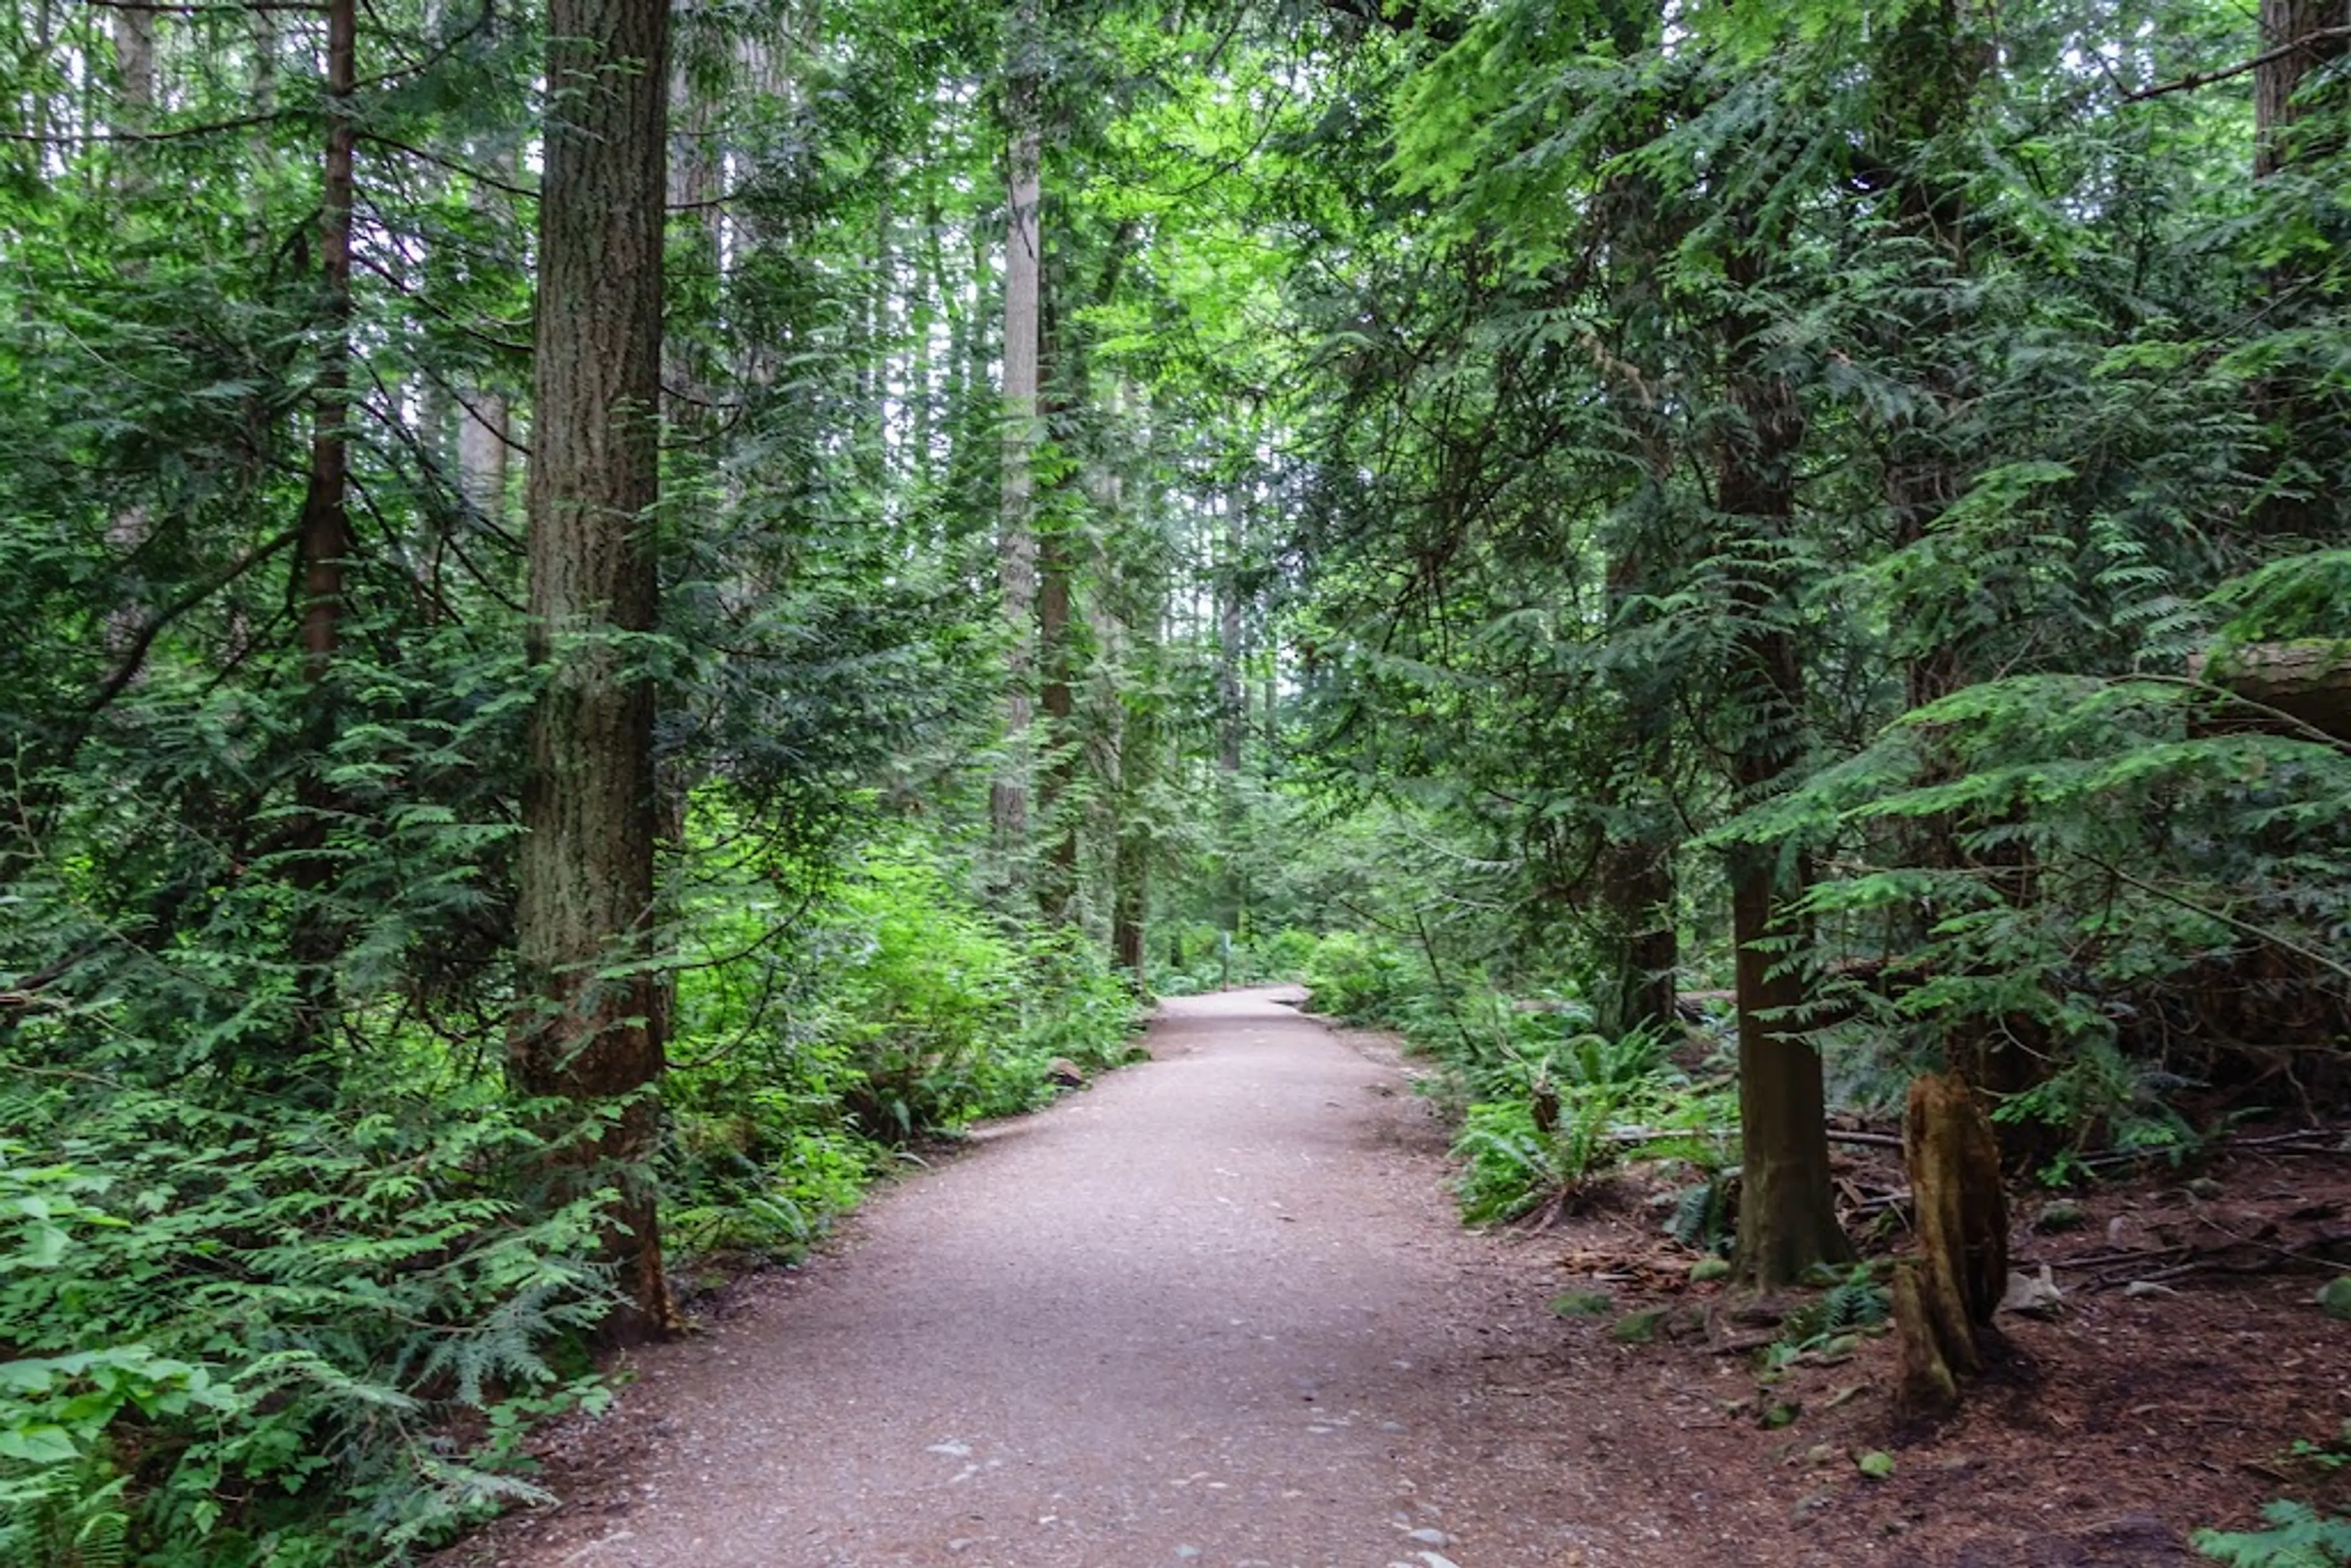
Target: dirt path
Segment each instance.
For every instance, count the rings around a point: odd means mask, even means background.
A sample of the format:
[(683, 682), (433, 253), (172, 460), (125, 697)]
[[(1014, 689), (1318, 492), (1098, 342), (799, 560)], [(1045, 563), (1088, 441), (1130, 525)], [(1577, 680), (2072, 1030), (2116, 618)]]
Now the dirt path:
[[(2191, 1568), (2190, 1525), (2242, 1520), (2285, 1479), (2276, 1455), (2288, 1436), (2324, 1439), (2351, 1405), (2337, 1334), (2309, 1301), (2309, 1278), (2256, 1276), (2210, 1290), (2131, 1300), (2076, 1288), (2061, 1322), (2011, 1321), (2019, 1356), (1951, 1427), (1914, 1445), (1889, 1433), (1890, 1342), (1759, 1385), (1734, 1299), (1688, 1286), (1637, 1183), (1556, 1230), (1498, 1239), (1463, 1233), (1445, 1195), (1444, 1138), (1380, 1037), (1336, 1034), (1259, 991), (1171, 1003), (1148, 1037), (1155, 1059), (1038, 1114), (985, 1131), (969, 1152), (877, 1197), (841, 1246), (804, 1270), (767, 1275), (705, 1334), (648, 1354), (614, 1410), (558, 1437), (549, 1475), (564, 1505), (509, 1521), (453, 1552), (449, 1568)], [(2216, 1166), (2228, 1194), (2331, 1216), (2351, 1202), (2325, 1164)], [(2143, 1186), (2095, 1193), (2080, 1247), (2193, 1218), (2211, 1203)], [(1610, 1280), (1611, 1315), (1559, 1320), (1545, 1309), (1555, 1291)], [(1629, 1337), (1611, 1317), (1649, 1304), (1669, 1332)], [(1859, 1474), (1855, 1456), (1888, 1444), (1900, 1458), (1887, 1480)], [(1802, 1414), (1785, 1430), (1758, 1414), (1772, 1405)]]
[(481, 1542), (472, 1559), (530, 1568), (733, 1568), (1238, 1564), (1434, 1568), (1586, 1562), (1563, 1452), (1522, 1417), (1532, 1390), (1510, 1381), (1544, 1321), (1528, 1260), (1457, 1227), (1442, 1187), (1442, 1139), (1395, 1066), (1259, 991), (1171, 1002), (1148, 1036), (1155, 1058), (1040, 1114), (987, 1131), (977, 1148), (879, 1197), (845, 1246), (705, 1336), (650, 1354), (609, 1427), (624, 1435), (564, 1477), (568, 1504)]

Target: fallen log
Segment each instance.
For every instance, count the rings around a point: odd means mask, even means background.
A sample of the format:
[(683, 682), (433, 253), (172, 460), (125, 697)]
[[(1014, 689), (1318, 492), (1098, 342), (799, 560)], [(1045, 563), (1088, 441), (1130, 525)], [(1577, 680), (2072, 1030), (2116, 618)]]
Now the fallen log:
[(2262, 723), (2258, 727), (2289, 731), (2302, 726), (2341, 740), (2351, 740), (2351, 641), (2318, 638), (2243, 644), (2189, 660), (2189, 676), (2219, 687), (2292, 722), (2288, 724)]

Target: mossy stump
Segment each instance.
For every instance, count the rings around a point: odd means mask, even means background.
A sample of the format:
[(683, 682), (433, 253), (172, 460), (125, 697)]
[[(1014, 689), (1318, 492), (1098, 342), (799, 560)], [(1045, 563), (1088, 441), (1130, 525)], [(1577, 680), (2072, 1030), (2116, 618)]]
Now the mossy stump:
[(1961, 1382), (1980, 1373), (1994, 1335), (1991, 1320), (2004, 1291), (2008, 1269), (2008, 1212), (1997, 1142), (1989, 1119), (1972, 1089), (1959, 1077), (1928, 1073), (1913, 1082), (1907, 1098), (1904, 1153), (1915, 1206), (1918, 1255), (1898, 1265), (1892, 1291), (1899, 1357), (1896, 1407), (1907, 1419), (1935, 1418), (1957, 1408)]

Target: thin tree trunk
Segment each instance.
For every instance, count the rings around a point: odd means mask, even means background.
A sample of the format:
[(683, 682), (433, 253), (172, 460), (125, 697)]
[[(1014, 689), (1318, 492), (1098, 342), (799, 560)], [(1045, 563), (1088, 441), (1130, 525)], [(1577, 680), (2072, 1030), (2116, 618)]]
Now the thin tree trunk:
[[(1106, 618), (1114, 644), (1110, 663), (1123, 685), (1110, 695), (1116, 748), (1111, 836), (1112, 954), (1136, 995), (1147, 993), (1147, 936), (1154, 851), (1151, 815), (1161, 761), (1159, 670), (1160, 630), (1166, 604), (1164, 574), (1155, 553), (1157, 539), (1145, 535), (1139, 549), (1127, 528), (1125, 476), (1106, 460), (1102, 483), (1103, 513), (1113, 538), (1128, 542), (1105, 562), (1104, 578), (1117, 588)], [(1122, 420), (1139, 400), (1132, 387), (1123, 382), (1113, 394), (1112, 417)]]
[[(1735, 950), (1742, 1155), (1738, 1263), (1743, 1277), (1765, 1289), (1792, 1283), (1811, 1264), (1846, 1258), (1850, 1248), (1833, 1213), (1822, 1061), (1802, 1031), (1810, 988), (1783, 949), (1802, 932), (1787, 909), (1803, 892), (1809, 871), (1800, 862), (1784, 877), (1774, 846), (1740, 845), (1729, 856)], [(1794, 589), (1781, 553), (1792, 530), (1794, 499), (1793, 464), (1805, 430), (1802, 413), (1785, 381), (1753, 361), (1762, 323), (1743, 309), (1726, 319), (1733, 421), (1717, 444), (1718, 508), (1739, 522), (1742, 537), (1728, 541), (1741, 559), (1732, 607), (1740, 622), (1731, 673), (1735, 699), (1732, 771), (1741, 802), (1751, 802), (1773, 793), (1800, 756), (1803, 684), (1800, 652), (1790, 624)], [(1733, 287), (1749, 291), (1760, 282), (1761, 265), (1752, 242), (1733, 253), (1729, 270)]]
[(328, 133), (323, 165), (320, 243), (324, 335), (304, 505), (297, 527), (296, 558), (303, 673), (309, 707), (301, 770), (297, 788), (298, 854), (293, 860), (292, 879), (298, 899), (290, 942), (298, 977), (293, 1057), (307, 1057), (324, 1038), (336, 1004), (333, 968), (345, 942), (342, 925), (329, 906), (336, 879), (334, 862), (324, 851), (341, 802), (327, 779), (328, 756), (337, 736), (336, 698), (329, 678), (340, 644), (351, 534), (349, 514), (348, 413), (356, 138), (351, 99), (357, 82), (357, 0), (332, 0), (327, 13)]
[(551, 89), (539, 204), (534, 452), (528, 484), (531, 658), (548, 673), (531, 717), (517, 907), (519, 1005), (509, 1040), (509, 1073), (520, 1091), (581, 1101), (583, 1121), (552, 1170), (559, 1195), (618, 1184), (608, 1246), (623, 1302), (607, 1331), (619, 1339), (668, 1333), (676, 1323), (662, 1266), (654, 1190), (645, 1166), (657, 1149), (664, 1042), (652, 964), (655, 828), (653, 682), (636, 668), (634, 637), (653, 631), (659, 604), (653, 509), (657, 499), (668, 17), (667, 0), (549, 0), (548, 80)]
[(1041, 155), (1041, 86), (1028, 55), (1033, 47), (1038, 9), (1033, 0), (1024, 0), (1018, 9), (1014, 62), (1006, 87), (1005, 116), (1008, 135), (1008, 204), (1002, 357), (1002, 472), (998, 551), (1000, 589), (1007, 639), (1005, 695), (1005, 761), (991, 794), (991, 816), (996, 843), (1009, 882), (1015, 882), (1027, 848), (1032, 738), (1037, 554), (1034, 518), (1033, 455), (1039, 442)]
[(1245, 622), (1241, 576), (1248, 535), (1247, 486), (1238, 481), (1227, 489), (1222, 568), (1216, 579), (1218, 612), (1217, 666), (1219, 768), (1229, 780), (1240, 772), (1247, 718), (1243, 675)]

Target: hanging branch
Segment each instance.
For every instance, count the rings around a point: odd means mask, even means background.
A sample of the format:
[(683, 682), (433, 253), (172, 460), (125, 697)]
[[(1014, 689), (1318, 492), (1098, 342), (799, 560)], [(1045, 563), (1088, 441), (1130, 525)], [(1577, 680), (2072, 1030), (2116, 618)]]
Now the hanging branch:
[(2192, 73), (2152, 88), (2122, 95), (2118, 101), (2124, 103), (2140, 102), (2172, 94), (2193, 90), (2248, 74), (2309, 48), (2317, 42), (2351, 37), (2351, 26), (2338, 26), (2311, 31), (2292, 42), (2229, 67), (2205, 72)]

